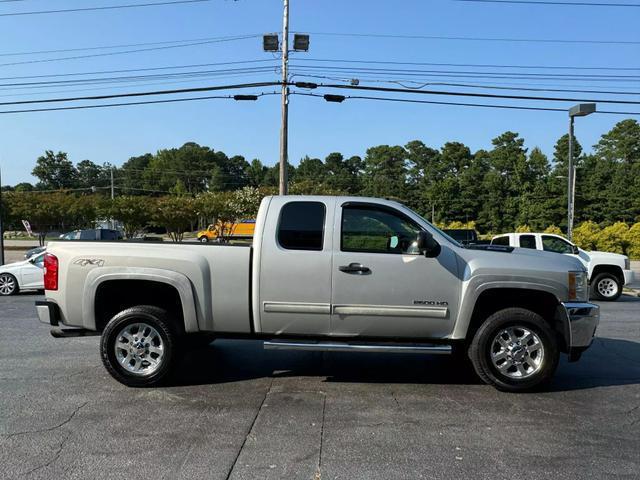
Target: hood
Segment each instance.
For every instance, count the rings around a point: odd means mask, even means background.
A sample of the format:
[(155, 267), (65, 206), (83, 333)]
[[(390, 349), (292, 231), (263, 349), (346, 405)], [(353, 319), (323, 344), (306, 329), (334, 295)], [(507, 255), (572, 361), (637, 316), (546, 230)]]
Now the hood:
[(507, 249), (462, 249), (461, 255), (470, 263), (475, 264), (475, 266), (494, 267), (503, 268), (512, 270), (545, 271), (565, 272), (572, 271), (586, 271), (585, 267), (581, 261), (574, 257), (557, 253), (524, 248), (511, 248)]
[(608, 252), (596, 251), (587, 251), (589, 252), (585, 252), (592, 258), (607, 258), (607, 259), (623, 261), (628, 257), (626, 255)]

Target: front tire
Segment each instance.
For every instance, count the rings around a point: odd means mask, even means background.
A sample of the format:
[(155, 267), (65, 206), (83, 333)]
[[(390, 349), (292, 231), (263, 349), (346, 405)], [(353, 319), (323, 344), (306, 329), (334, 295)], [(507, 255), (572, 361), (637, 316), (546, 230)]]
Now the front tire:
[(108, 372), (118, 381), (125, 385), (135, 387), (145, 387), (156, 386), (166, 379), (176, 359), (177, 337), (173, 330), (166, 311), (160, 308), (152, 306), (137, 306), (122, 311), (111, 319), (102, 333), (100, 349), (103, 363)]
[(17, 294), (19, 290), (17, 279), (12, 275), (8, 273), (0, 274), (0, 296), (9, 296)]
[(207, 236), (203, 236), (199, 238), (199, 242), (202, 243), (208, 243), (209, 240)]
[(623, 288), (619, 278), (610, 273), (599, 273), (593, 280), (591, 284), (592, 297), (598, 300), (605, 301), (614, 301), (618, 299), (622, 293)]
[(522, 308), (507, 308), (491, 315), (480, 327), (476, 333), (469, 349), (469, 356), (476, 372), (483, 381), (503, 391), (520, 392), (531, 390), (548, 382), (555, 372), (559, 359), (559, 350), (556, 336), (551, 328), (539, 314)]

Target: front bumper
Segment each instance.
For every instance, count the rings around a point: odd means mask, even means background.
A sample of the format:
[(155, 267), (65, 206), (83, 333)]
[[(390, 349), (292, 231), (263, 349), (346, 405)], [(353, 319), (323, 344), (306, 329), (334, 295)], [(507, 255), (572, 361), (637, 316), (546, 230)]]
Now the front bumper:
[(631, 270), (623, 270), (624, 278), (624, 286), (632, 288), (640, 288), (640, 276), (635, 271)]
[(581, 352), (591, 345), (600, 320), (600, 306), (585, 302), (566, 302), (562, 304), (568, 323), (568, 344), (570, 356), (575, 352)]

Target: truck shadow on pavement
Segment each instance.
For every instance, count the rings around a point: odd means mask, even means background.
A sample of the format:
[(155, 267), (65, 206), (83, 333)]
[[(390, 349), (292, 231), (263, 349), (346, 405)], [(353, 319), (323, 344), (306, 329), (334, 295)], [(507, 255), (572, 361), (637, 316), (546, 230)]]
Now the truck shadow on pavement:
[[(449, 384), (468, 385), (481, 383), (475, 375), (469, 362), (448, 356), (333, 352), (265, 351), (259, 341), (219, 340), (205, 348), (188, 353), (177, 369), (173, 385), (178, 386), (226, 383), (261, 378), (278, 377), (323, 377), (325, 382), (428, 384)], [(557, 392), (611, 386), (640, 384), (640, 343), (631, 341), (609, 338), (596, 338), (592, 346), (577, 363), (568, 363), (564, 354), (552, 383), (543, 390)]]

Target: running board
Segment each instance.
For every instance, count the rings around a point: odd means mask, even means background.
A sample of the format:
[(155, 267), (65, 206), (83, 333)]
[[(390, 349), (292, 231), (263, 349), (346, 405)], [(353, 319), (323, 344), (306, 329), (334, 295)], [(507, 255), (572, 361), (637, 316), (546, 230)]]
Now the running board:
[(378, 352), (401, 353), (445, 354), (451, 354), (452, 349), (450, 345), (422, 344), (376, 344), (354, 343), (332, 342), (313, 342), (272, 340), (274, 341), (264, 341), (264, 349), (275, 350), (297, 350), (338, 352), (342, 351), (353, 352)]
[(51, 329), (50, 334), (55, 338), (67, 338), (78, 337), (99, 336), (102, 334), (96, 331), (88, 330), (80, 328), (73, 328), (65, 329), (56, 327)]

